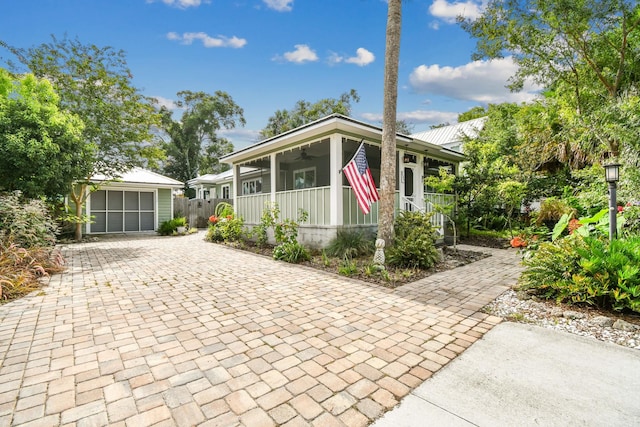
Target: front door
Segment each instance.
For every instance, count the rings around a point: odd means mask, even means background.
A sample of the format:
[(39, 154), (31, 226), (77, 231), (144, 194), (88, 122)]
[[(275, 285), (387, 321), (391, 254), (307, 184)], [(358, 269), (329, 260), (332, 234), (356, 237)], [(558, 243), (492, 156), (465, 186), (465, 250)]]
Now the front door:
[(415, 187), (414, 166), (407, 166), (405, 165), (403, 173), (403, 200), (404, 210), (411, 211), (416, 210), (415, 199)]

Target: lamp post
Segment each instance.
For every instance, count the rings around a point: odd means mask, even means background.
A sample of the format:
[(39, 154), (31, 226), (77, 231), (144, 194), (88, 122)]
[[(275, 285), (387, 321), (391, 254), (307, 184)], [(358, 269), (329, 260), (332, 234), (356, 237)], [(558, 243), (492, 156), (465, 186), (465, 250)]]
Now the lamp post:
[(619, 179), (619, 170), (620, 164), (616, 163), (613, 163), (604, 165), (605, 171), (605, 180), (607, 181), (609, 190), (609, 236), (611, 241), (616, 237), (617, 231), (617, 211), (616, 188), (616, 184)]

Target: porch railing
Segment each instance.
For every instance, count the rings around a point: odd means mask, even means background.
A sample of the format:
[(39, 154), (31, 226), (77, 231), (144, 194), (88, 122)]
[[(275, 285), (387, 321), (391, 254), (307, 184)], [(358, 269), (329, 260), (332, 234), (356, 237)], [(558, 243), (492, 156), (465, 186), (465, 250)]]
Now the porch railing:
[(455, 195), (450, 194), (438, 193), (424, 193), (424, 200), (429, 202), (433, 205), (444, 206), (448, 206), (456, 203), (456, 199)]
[(330, 187), (316, 187), (312, 188), (304, 189), (280, 192), (276, 192), (276, 201), (280, 210), (280, 218), (283, 219), (287, 218), (297, 220), (300, 208), (307, 212), (309, 218), (303, 223), (306, 225), (330, 225), (330, 211), (331, 207), (330, 198)]
[[(277, 192), (275, 200), (280, 210), (280, 219), (290, 219), (297, 220), (299, 215), (299, 209), (302, 209), (308, 213), (308, 217), (304, 224), (311, 225), (328, 225), (330, 222), (330, 187), (317, 187), (305, 189)], [(240, 212), (247, 224), (256, 224), (260, 223), (262, 214), (267, 205), (271, 200), (271, 194), (256, 194), (254, 195), (238, 196), (237, 201), (237, 212)]]
[(270, 194), (253, 194), (255, 195), (237, 196), (237, 202), (238, 206), (234, 208), (244, 219), (245, 223), (252, 224), (259, 224), (261, 219), (262, 214), (265, 207), (265, 203), (270, 201)]
[[(429, 201), (425, 194), (424, 206), (420, 206), (416, 204), (413, 198), (401, 197), (402, 204), (405, 211), (433, 213), (431, 217), (431, 223), (436, 229), (440, 236), (444, 236), (444, 231), (446, 220), (445, 216), (441, 213), (437, 211), (433, 203)], [(445, 194), (429, 193), (434, 196), (449, 196)]]
[[(276, 192), (275, 200), (280, 210), (280, 218), (298, 219), (299, 209), (305, 210), (308, 214), (307, 225), (329, 225), (331, 212), (330, 187), (318, 187), (305, 189)], [(445, 206), (455, 201), (455, 197), (451, 195), (434, 193), (424, 193), (424, 205), (420, 206), (413, 198), (401, 197), (397, 191), (395, 197), (395, 211), (404, 210), (426, 212), (434, 212), (431, 220), (442, 236), (444, 234), (445, 216), (435, 211), (435, 205)], [(354, 193), (350, 187), (344, 186), (342, 191), (343, 203), (343, 225), (378, 225), (378, 203), (374, 203), (369, 214), (364, 215), (358, 206)], [(237, 212), (241, 213), (246, 223), (251, 224), (259, 224), (266, 204), (271, 201), (271, 194), (255, 194), (237, 197)]]
[(378, 221), (378, 203), (374, 203), (371, 207), (371, 211), (366, 215), (363, 214), (359, 207), (354, 193), (351, 187), (347, 186), (343, 186), (343, 225), (377, 225)]

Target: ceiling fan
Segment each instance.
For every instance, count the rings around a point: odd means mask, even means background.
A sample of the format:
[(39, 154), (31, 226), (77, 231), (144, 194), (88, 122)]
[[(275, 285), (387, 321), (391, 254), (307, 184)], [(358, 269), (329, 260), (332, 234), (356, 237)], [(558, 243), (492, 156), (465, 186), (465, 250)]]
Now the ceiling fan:
[(303, 148), (301, 151), (300, 156), (295, 159), (296, 160), (308, 161), (313, 159), (316, 157), (306, 153), (306, 149)]

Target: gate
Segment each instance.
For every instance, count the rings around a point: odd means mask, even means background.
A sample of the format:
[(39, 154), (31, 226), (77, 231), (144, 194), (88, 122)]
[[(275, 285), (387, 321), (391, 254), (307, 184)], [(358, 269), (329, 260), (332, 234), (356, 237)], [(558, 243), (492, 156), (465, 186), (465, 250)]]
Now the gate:
[(215, 213), (215, 208), (219, 203), (224, 202), (232, 204), (232, 199), (188, 199), (181, 197), (176, 197), (174, 200), (174, 217), (178, 217), (185, 216), (190, 227), (205, 228), (208, 226), (208, 218)]

